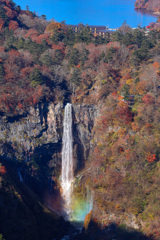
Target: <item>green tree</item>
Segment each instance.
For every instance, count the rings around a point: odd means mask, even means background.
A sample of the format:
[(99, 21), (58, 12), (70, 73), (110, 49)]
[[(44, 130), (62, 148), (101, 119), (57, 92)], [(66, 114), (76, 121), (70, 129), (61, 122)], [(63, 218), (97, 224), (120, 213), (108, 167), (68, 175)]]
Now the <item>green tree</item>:
[(16, 45), (17, 49), (23, 49), (25, 45), (25, 40), (23, 38), (19, 38), (21, 39), (18, 39)]
[(70, 50), (68, 54), (69, 62), (70, 67), (71, 66), (75, 66), (79, 64), (80, 59), (80, 55), (79, 51), (75, 48), (74, 47), (71, 51)]
[(52, 35), (51, 39), (55, 44), (59, 44), (57, 43), (60, 42), (64, 41), (66, 33), (65, 35), (65, 33), (63, 29), (60, 30), (60, 31), (56, 29), (55, 31), (54, 29), (53, 37)]
[(136, 45), (137, 43), (138, 48), (140, 48), (142, 43), (145, 38), (146, 38), (145, 33), (143, 30), (139, 29), (135, 29), (133, 32), (133, 41)]
[(91, 42), (92, 42), (93, 35), (91, 34), (89, 26), (85, 27), (82, 25), (79, 31), (76, 35), (75, 42), (83, 42), (89, 44)]
[(8, 17), (5, 13), (5, 12), (4, 8), (0, 6), (0, 18), (3, 19), (8, 25), (9, 19)]
[(73, 70), (73, 73), (71, 75), (70, 81), (77, 86), (79, 86), (81, 82), (81, 72), (79, 68), (75, 67)]
[(19, 12), (21, 11), (21, 8), (18, 4), (15, 9), (18, 13)]
[(29, 7), (30, 6), (26, 5), (26, 11), (29, 11)]
[(84, 48), (80, 54), (80, 64), (83, 66), (88, 59), (89, 51), (90, 50), (85, 49)]
[(46, 65), (47, 67), (51, 67), (49, 66), (53, 65), (54, 62), (53, 61), (51, 56), (47, 54), (45, 54), (41, 56), (39, 60), (43, 63), (42, 64)]
[(75, 33), (74, 33), (72, 28), (70, 27), (69, 27), (66, 32), (65, 37), (63, 40), (63, 42), (67, 45), (73, 46), (75, 42)]
[(113, 60), (113, 56), (116, 51), (116, 49), (112, 47), (111, 47), (106, 54), (105, 62), (107, 63)]
[(121, 90), (121, 94), (124, 96), (124, 100), (129, 100), (129, 95), (130, 95), (129, 91), (129, 87), (126, 83), (125, 86), (124, 84)]
[(112, 35), (112, 40), (115, 41), (122, 41), (123, 37), (123, 33), (119, 30), (115, 31)]
[(64, 56), (64, 55), (61, 50), (57, 49), (55, 51), (54, 57), (53, 64), (60, 65), (62, 63)]
[(46, 20), (47, 19), (46, 15), (41, 15), (41, 19), (42, 18)]
[(37, 87), (35, 86), (40, 85), (44, 83), (42, 74), (41, 73), (39, 70), (40, 69), (35, 68), (30, 74), (29, 77), (31, 81), (31, 85), (34, 87)]
[(4, 81), (4, 74), (5, 76), (4, 68), (2, 64), (0, 64), (0, 83), (2, 84)]
[(128, 33), (124, 34), (122, 42), (124, 45), (128, 46), (134, 43), (133, 38), (133, 36), (131, 32), (126, 32)]

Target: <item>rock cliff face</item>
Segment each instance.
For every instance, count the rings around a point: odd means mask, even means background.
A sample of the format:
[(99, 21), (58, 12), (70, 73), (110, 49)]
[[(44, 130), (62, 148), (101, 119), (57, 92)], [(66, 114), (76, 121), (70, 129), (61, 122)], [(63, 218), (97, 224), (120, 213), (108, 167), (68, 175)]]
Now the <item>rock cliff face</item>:
[(87, 158), (89, 157), (89, 153), (92, 148), (92, 144), (91, 141), (93, 137), (94, 133), (92, 131), (94, 125), (95, 119), (98, 114), (98, 110), (96, 106), (92, 105), (73, 105), (73, 128), (74, 136), (73, 134), (74, 140), (74, 144), (73, 142), (74, 147), (74, 151), (73, 153), (74, 155), (75, 171), (77, 171), (84, 167), (84, 163)]
[[(62, 132), (63, 112), (63, 105), (60, 103), (56, 105), (45, 103), (37, 106), (37, 108), (31, 108), (29, 114), (25, 116), (17, 118), (12, 119), (0, 118), (0, 131), (1, 151), (1, 155), (5, 155), (5, 157), (12, 158), (28, 160), (31, 154), (36, 148), (41, 146), (45, 144), (55, 143), (56, 144), (61, 141)], [(10, 151), (7, 152), (7, 147), (11, 146), (10, 147)], [(13, 153), (13, 155), (10, 154)]]
[[(8, 118), (0, 117), (0, 154), (3, 159), (12, 159), (24, 162), (30, 167), (33, 175), (38, 169), (37, 165), (42, 165), (43, 169), (47, 169), (45, 175), (46, 173), (46, 178), (53, 176), (59, 172), (60, 172), (61, 162), (62, 135), (63, 133), (63, 118), (64, 106), (62, 102), (55, 104), (45, 102), (47, 103), (40, 104), (35, 108), (31, 108), (28, 115), (22, 117), (12, 118)], [(94, 123), (95, 118), (97, 114), (97, 108), (93, 105), (90, 106), (86, 105), (73, 105), (73, 138), (75, 166), (74, 167), (76, 172), (81, 169), (84, 165), (84, 161), (88, 158), (91, 147), (91, 140), (93, 135), (92, 130)], [(39, 172), (40, 176), (43, 172)]]
[[(38, 212), (33, 211), (33, 216), (24, 216), (18, 215), (21, 220), (25, 222), (27, 221), (32, 223), (24, 230), (25, 235), (29, 228), (32, 237), (32, 231), (36, 227), (42, 229), (41, 222), (36, 223), (36, 216), (39, 220), (39, 212), (43, 211), (43, 206), (38, 206), (40, 198), (49, 208), (59, 211), (59, 209), (53, 207), (47, 199), (49, 193), (51, 201), (58, 195), (57, 182), (57, 177), (59, 176), (61, 167), (61, 153), (63, 129), (63, 121), (64, 105), (61, 101), (57, 104), (47, 103), (38, 104), (36, 108), (31, 108), (29, 112), (26, 116), (20, 116), (16, 118), (8, 118), (1, 116), (0, 121), (0, 158), (2, 163), (4, 163), (7, 169), (7, 177), (5, 181), (8, 185), (12, 183), (12, 196), (5, 200), (6, 204), (4, 208), (7, 208), (10, 213), (12, 212), (8, 206), (17, 204), (16, 195), (23, 198), (22, 206), (26, 204), (26, 211), (30, 212), (30, 207), (32, 211), (33, 203), (34, 203)], [(81, 105), (73, 105), (73, 143), (74, 149), (75, 171), (76, 172), (84, 167), (84, 163), (87, 158), (92, 147), (91, 142), (93, 136), (92, 129), (94, 125), (95, 118), (97, 114), (97, 110), (95, 106)], [(49, 223), (45, 221), (47, 226), (45, 230), (39, 231), (39, 234), (44, 231), (44, 239), (48, 232), (47, 228), (53, 229), (48, 238), (49, 240), (53, 236), (58, 236), (58, 233), (51, 227), (47, 225)], [(57, 227), (58, 222), (61, 221), (60, 226), (65, 227), (65, 223), (54, 214), (51, 213), (46, 209), (53, 220), (53, 224)], [(11, 221), (9, 233), (6, 234), (5, 230), (3, 228), (3, 234), (10, 237), (10, 235), (14, 230)], [(48, 191), (50, 185), (55, 186), (54, 190)], [(1, 211), (6, 220), (7, 218), (5, 211), (2, 211), (3, 207), (3, 205)], [(0, 192), (3, 184), (0, 177)], [(33, 236), (35, 239), (39, 239), (36, 232)], [(11, 217), (12, 221), (13, 219), (18, 223), (19, 219)], [(21, 213), (21, 204), (17, 211)], [(42, 217), (46, 217), (45, 212)], [(15, 231), (19, 233), (19, 229)], [(62, 230), (60, 235), (63, 235)], [(35, 200), (31, 198), (34, 196)], [(64, 232), (67, 232), (66, 228)]]
[(137, 0), (135, 4), (136, 9), (140, 9), (154, 12), (160, 12), (160, 4), (159, 0)]

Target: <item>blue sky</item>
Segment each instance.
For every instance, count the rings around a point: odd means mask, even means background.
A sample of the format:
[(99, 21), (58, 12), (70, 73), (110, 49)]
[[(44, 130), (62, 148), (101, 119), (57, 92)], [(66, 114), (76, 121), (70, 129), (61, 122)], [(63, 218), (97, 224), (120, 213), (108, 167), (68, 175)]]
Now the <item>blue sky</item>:
[(117, 27), (121, 26), (125, 19), (130, 26), (135, 27), (140, 24), (143, 26), (148, 24), (152, 21), (156, 21), (156, 18), (151, 16), (141, 14), (134, 11), (134, 4), (135, 0), (76, 0), (27, 0), (27, 2), (23, 0), (15, 0), (16, 4), (21, 6), (22, 9), (26, 9), (26, 5), (28, 5), (31, 11), (35, 11), (39, 15), (45, 14), (48, 20), (53, 18), (58, 21), (66, 20), (67, 24), (77, 24), (81, 22), (90, 24), (94, 24), (101, 25), (101, 24), (112, 27)]

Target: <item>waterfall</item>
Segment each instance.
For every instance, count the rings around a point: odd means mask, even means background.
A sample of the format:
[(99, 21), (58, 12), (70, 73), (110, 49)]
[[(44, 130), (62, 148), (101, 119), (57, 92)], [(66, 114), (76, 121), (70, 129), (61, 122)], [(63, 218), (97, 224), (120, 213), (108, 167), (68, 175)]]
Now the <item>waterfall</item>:
[(63, 126), (63, 130), (62, 149), (62, 169), (61, 182), (62, 192), (62, 196), (65, 202), (65, 206), (66, 208), (65, 210), (69, 218), (70, 218), (71, 212), (71, 203), (72, 187), (72, 183), (74, 179), (73, 166), (73, 157), (72, 150), (73, 146), (72, 135), (72, 106), (69, 102), (65, 107), (64, 117)]
[(77, 196), (74, 193), (74, 197), (73, 194), (74, 177), (73, 162), (73, 149), (72, 128), (72, 106), (69, 102), (65, 107), (64, 114), (63, 128), (62, 149), (62, 164), (61, 183), (62, 195), (64, 202), (64, 210), (67, 216), (66, 216), (70, 221), (83, 222), (85, 218), (86, 214), (87, 214), (92, 210), (93, 204), (93, 195), (88, 186), (86, 186), (87, 190), (86, 198)]

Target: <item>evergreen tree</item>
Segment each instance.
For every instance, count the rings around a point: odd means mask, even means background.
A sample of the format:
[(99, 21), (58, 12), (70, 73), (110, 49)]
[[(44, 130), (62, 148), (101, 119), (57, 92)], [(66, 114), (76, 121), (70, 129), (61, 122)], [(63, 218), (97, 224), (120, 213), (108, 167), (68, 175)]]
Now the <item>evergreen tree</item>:
[(44, 83), (42, 74), (41, 73), (39, 70), (40, 69), (35, 68), (30, 74), (29, 77), (31, 81), (31, 85), (34, 87), (37, 87), (35, 86), (40, 85)]

